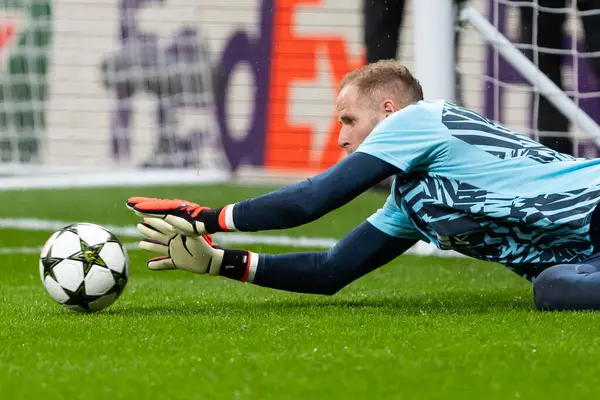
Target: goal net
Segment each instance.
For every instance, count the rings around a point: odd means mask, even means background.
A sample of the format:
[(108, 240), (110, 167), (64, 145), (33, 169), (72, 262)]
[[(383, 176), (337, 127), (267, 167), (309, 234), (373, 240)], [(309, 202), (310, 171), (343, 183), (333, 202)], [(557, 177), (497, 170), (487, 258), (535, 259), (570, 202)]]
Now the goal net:
[[(585, 0), (492, 0), (484, 2), (471, 1), (468, 6), (473, 12), (463, 21), (479, 32), (477, 38), (468, 33), (459, 50), (457, 68), (467, 85), (479, 84), (482, 88), (481, 96), (477, 101), (479, 110), (487, 116), (522, 132), (543, 143), (560, 151), (583, 157), (598, 157), (599, 130), (597, 125), (600, 120), (600, 2)], [(480, 72), (473, 68), (473, 57), (469, 55), (474, 43), (483, 40), (485, 48), (483, 56), (484, 70)], [(511, 46), (525, 56), (536, 68), (528, 68), (525, 62), (509, 51)], [(497, 32), (485, 29), (475, 17), (484, 16)]]
[(83, 0), (0, 0), (0, 174), (25, 173), (103, 171), (156, 168), (210, 169), (227, 170), (228, 166), (218, 128), (218, 114), (215, 110), (218, 60), (203, 29), (196, 21), (204, 19), (200, 8), (194, 1), (170, 0), (165, 8), (163, 2), (112, 0), (94, 2)]

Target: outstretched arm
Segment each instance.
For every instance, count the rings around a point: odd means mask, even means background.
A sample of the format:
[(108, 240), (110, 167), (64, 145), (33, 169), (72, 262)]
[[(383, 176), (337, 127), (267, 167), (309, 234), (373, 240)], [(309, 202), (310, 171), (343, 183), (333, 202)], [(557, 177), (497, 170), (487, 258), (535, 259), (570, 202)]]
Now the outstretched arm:
[(354, 153), (324, 172), (314, 177), (292, 185), (287, 186), (262, 196), (236, 203), (232, 211), (233, 222), (239, 231), (254, 231), (274, 229), (286, 229), (302, 225), (313, 221), (347, 203), (386, 178), (400, 172), (396, 167), (370, 155), (362, 153)]
[(342, 206), (384, 179), (400, 172), (398, 168), (380, 159), (365, 153), (356, 152), (322, 173), (314, 177), (295, 184), (289, 185), (259, 197), (249, 199), (215, 209), (206, 208), (187, 201), (138, 198), (131, 198), (127, 201), (129, 207), (146, 216), (161, 217), (188, 235), (201, 235), (224, 231), (256, 231), (291, 228), (311, 222), (331, 211)]
[[(363, 222), (342, 239), (339, 243), (328, 251), (289, 253), (273, 255), (269, 254), (259, 254), (255, 272), (250, 271), (249, 276), (253, 276), (252, 282), (257, 285), (294, 292), (331, 295), (337, 292), (355, 280), (376, 269), (386, 264), (403, 253), (416, 243), (416, 240), (397, 238), (386, 234), (376, 228), (368, 222)], [(222, 275), (227, 272), (222, 270)]]

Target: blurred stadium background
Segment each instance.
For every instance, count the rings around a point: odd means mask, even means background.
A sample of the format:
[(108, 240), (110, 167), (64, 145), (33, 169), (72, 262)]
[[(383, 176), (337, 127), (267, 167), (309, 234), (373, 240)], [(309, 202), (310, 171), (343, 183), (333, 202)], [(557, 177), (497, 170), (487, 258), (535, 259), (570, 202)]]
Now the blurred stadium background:
[[(279, 177), (295, 179), (325, 169), (342, 157), (336, 145), (337, 124), (334, 109), (337, 83), (345, 73), (364, 62), (362, 0), (102, 0), (3, 0), (0, 4), (0, 97), (0, 172), (7, 174), (71, 173), (111, 171), (115, 182), (127, 172), (149, 168), (184, 169), (179, 175), (228, 180), (233, 170), (241, 177)], [(535, 100), (529, 84), (468, 25), (460, 31), (456, 64), (435, 66), (441, 71), (456, 68), (458, 80), (456, 101), (524, 133), (535, 135)], [(598, 84), (583, 54), (581, 24), (576, 8), (568, 4), (562, 12), (566, 13), (564, 71), (567, 91), (594, 120), (600, 120), (600, 101), (596, 95)], [(474, 0), (469, 3), (517, 44), (520, 7), (531, 7), (529, 3), (510, 0)], [(397, 57), (419, 76), (415, 66), (413, 1), (407, 1)], [(597, 156), (597, 146), (574, 128), (575, 154)], [(111, 181), (111, 177), (97, 178), (97, 182)]]

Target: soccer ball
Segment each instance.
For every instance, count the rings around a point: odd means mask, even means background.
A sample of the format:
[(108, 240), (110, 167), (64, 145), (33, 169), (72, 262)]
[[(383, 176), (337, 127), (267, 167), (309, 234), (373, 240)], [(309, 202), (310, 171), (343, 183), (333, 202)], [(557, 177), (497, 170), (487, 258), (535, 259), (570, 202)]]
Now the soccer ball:
[(41, 250), (39, 265), (40, 276), (44, 286), (50, 297), (63, 306), (72, 310), (82, 312), (92, 312), (99, 311), (111, 305), (120, 296), (128, 281), (128, 256), (120, 241), (108, 230), (98, 225), (87, 223), (77, 223), (65, 227), (51, 235)]

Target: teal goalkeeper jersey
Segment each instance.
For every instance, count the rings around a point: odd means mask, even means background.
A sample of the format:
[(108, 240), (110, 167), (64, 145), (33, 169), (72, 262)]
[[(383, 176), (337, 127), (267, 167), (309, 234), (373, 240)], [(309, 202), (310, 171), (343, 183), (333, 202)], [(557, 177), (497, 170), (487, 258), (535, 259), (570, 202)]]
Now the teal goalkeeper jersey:
[(452, 249), (468, 256), (512, 266), (531, 264), (542, 265), (580, 262), (593, 254), (593, 247), (590, 238), (590, 220), (596, 205), (600, 200), (600, 159), (582, 159), (556, 152), (522, 135), (504, 127), (474, 112), (442, 100), (419, 102), (395, 113), (379, 123), (357, 150), (390, 163), (402, 170), (395, 178), (391, 193), (384, 206), (367, 220), (380, 230), (395, 237), (425, 240), (444, 250)]

